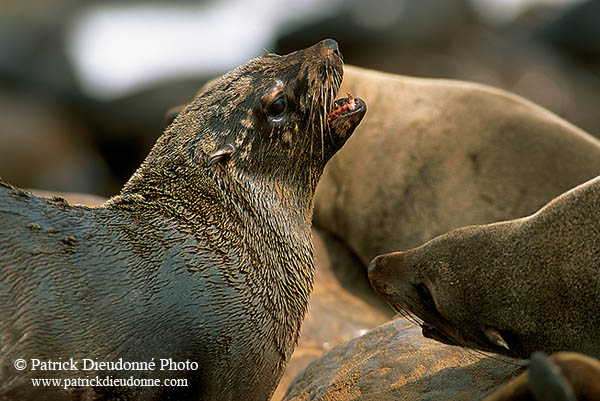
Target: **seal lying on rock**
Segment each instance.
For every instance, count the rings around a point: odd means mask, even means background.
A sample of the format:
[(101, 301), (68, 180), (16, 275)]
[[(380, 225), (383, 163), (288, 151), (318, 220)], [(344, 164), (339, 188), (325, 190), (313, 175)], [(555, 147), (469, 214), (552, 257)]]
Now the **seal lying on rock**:
[[(59, 199), (47, 201), (3, 183), (0, 188), (0, 397), (4, 400), (93, 398), (127, 400), (236, 399), (268, 401), (295, 346), (313, 282), (311, 226), (313, 192), (326, 161), (341, 147), (365, 114), (367, 105), (360, 99), (333, 100), (342, 79), (342, 63), (336, 41), (326, 40), (310, 48), (284, 56), (270, 55), (259, 57), (223, 76), (181, 112), (119, 194), (99, 208), (74, 207)], [(155, 369), (102, 369), (50, 372), (31, 369), (31, 360), (55, 361), (78, 361), (155, 363)], [(107, 384), (94, 388), (84, 383), (41, 389), (32, 386), (32, 378), (95, 378), (99, 378), (161, 380), (161, 385), (135, 387)], [(185, 379), (185, 386), (167, 386), (170, 379)], [(13, 365), (20, 358), (29, 365), (19, 372)], [(161, 370), (163, 359), (174, 362)]]
[(518, 218), (532, 214), (556, 196), (600, 174), (600, 141), (546, 110), (520, 97), (498, 89), (466, 82), (434, 79), (421, 79), (363, 69), (346, 65), (341, 92), (359, 93), (368, 100), (370, 111), (346, 145), (327, 165), (316, 191), (314, 222), (316, 226), (341, 238), (366, 266), (375, 256), (389, 252), (413, 248), (454, 228)]
[(410, 251), (392, 253), (376, 257), (369, 266), (369, 278), (372, 285), (395, 309), (405, 311), (423, 321), (423, 335), (446, 343), (475, 348), (526, 359), (536, 350), (551, 353), (562, 351), (575, 351), (596, 357), (600, 356), (600, 176), (557, 197), (536, 213), (528, 217), (493, 224), (456, 229)]

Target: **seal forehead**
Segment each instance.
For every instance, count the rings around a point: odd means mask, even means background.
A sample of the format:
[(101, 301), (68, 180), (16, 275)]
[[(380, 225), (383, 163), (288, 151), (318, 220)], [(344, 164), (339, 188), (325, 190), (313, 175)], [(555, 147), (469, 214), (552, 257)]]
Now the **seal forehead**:
[(220, 79), (191, 103), (187, 110), (193, 114), (193, 118), (197, 120), (203, 131), (209, 130), (215, 136), (225, 137), (231, 134), (231, 128), (235, 121), (239, 121), (242, 127), (249, 128), (252, 124), (251, 120), (256, 96), (256, 78), (251, 75), (243, 75), (242, 71), (235, 70), (231, 73), (225, 75), (228, 79)]

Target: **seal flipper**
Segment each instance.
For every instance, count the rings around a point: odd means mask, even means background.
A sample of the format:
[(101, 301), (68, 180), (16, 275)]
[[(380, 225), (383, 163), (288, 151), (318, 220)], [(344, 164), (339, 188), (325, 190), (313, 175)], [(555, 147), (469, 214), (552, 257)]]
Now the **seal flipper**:
[(530, 358), (529, 373), (529, 383), (536, 400), (567, 401), (576, 401), (577, 399), (573, 388), (568, 380), (562, 372), (561, 368), (550, 359), (547, 354), (540, 352), (534, 352)]

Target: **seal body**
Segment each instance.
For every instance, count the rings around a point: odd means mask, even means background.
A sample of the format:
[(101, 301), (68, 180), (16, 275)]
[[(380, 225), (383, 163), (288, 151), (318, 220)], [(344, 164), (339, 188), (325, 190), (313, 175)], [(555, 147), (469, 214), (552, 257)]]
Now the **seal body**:
[[(283, 56), (269, 54), (251, 61), (218, 79), (179, 114), (120, 193), (98, 208), (68, 205), (65, 201), (41, 199), (2, 182), (0, 190), (0, 398), (9, 400), (68, 399), (136, 400), (227, 399), (269, 400), (295, 346), (313, 282), (311, 226), (313, 192), (326, 162), (346, 141), (367, 110), (363, 101), (352, 98), (352, 107), (336, 118), (327, 118), (330, 111), (346, 101), (333, 102), (342, 77), (342, 64), (336, 41), (326, 40), (310, 48)], [(40, 389), (32, 386), (32, 378), (91, 378), (96, 377), (160, 379), (162, 386), (90, 386), (85, 384)], [(82, 359), (104, 362), (155, 362), (155, 369), (83, 369)], [(42, 371), (30, 369), (32, 361), (80, 360), (79, 370)], [(160, 360), (197, 364), (173, 369), (173, 365), (161, 369)], [(28, 367), (20, 372), (13, 365), (18, 358), (27, 361)], [(183, 379), (185, 384), (168, 386), (165, 380)]]
[(368, 99), (370, 111), (342, 150), (328, 164), (316, 191), (314, 221), (316, 226), (341, 238), (366, 266), (376, 255), (416, 247), (437, 236), (459, 227), (496, 222), (530, 215), (558, 195), (600, 174), (600, 142), (552, 113), (522, 98), (498, 89), (466, 82), (434, 79), (421, 79), (346, 66), (341, 91), (356, 93)]
[(376, 257), (369, 266), (369, 276), (372, 286), (397, 310), (404, 311), (423, 321), (423, 335), (446, 343), (479, 349), (527, 359), (535, 350), (553, 353), (560, 351), (579, 352), (596, 357), (600, 355), (600, 255), (600, 176), (557, 197), (536, 213), (528, 217), (492, 224), (460, 228), (438, 237), (417, 248), (404, 252), (396, 252)]

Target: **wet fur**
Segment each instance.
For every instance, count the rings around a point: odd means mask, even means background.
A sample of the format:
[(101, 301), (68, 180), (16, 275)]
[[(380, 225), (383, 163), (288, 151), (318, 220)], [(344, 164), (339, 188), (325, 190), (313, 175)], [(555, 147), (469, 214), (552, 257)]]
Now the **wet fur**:
[[(323, 43), (282, 57), (270, 54), (253, 60), (222, 77), (180, 112), (118, 196), (99, 208), (73, 207), (62, 200), (43, 200), (2, 182), (0, 189), (0, 400), (103, 399), (136, 400), (227, 399), (267, 400), (272, 394), (298, 338), (313, 282), (311, 226), (313, 192), (326, 161), (340, 148), (366, 111), (327, 124), (325, 103), (331, 104), (341, 81), (342, 61)], [(157, 361), (161, 358), (199, 362), (199, 371), (109, 372), (17, 372), (12, 365), (15, 358), (48, 360), (92, 358), (101, 361)], [(28, 380), (32, 377), (92, 377), (96, 375), (118, 377), (188, 378), (189, 387), (127, 387), (36, 390)], [(282, 120), (276, 123), (265, 114), (265, 100), (277, 85), (286, 92), (290, 107)]]

